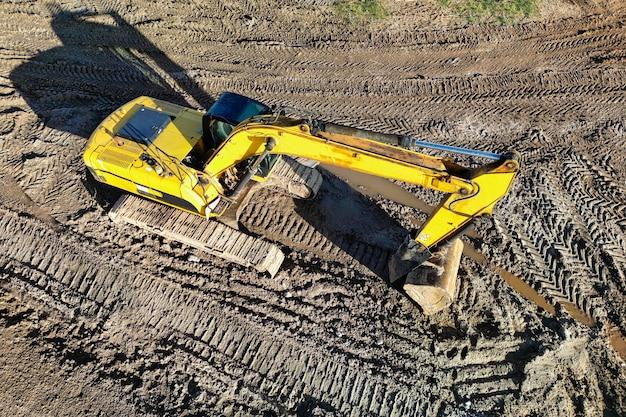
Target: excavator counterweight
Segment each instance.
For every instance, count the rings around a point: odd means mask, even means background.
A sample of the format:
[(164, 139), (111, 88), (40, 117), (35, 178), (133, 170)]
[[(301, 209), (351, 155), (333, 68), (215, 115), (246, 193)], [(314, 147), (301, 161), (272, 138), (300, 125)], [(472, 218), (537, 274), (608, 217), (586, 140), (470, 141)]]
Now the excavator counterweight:
[[(440, 310), (454, 301), (457, 284), (457, 275), (463, 244), (458, 238), (475, 218), (491, 213), (495, 204), (505, 196), (519, 169), (518, 157), (514, 154), (501, 155), (411, 140), (408, 136), (381, 134), (326, 123), (309, 116), (302, 118), (287, 117), (282, 109), (273, 109), (255, 100), (232, 93), (224, 93), (206, 113), (147, 97), (140, 97), (122, 106), (103, 121), (89, 138), (83, 159), (95, 179), (139, 196), (197, 215), (193, 229), (202, 229), (203, 219), (220, 220), (226, 225), (237, 226), (237, 214), (245, 204), (253, 188), (264, 184), (283, 190), (294, 197), (307, 198), (315, 195), (321, 184), (321, 176), (314, 166), (297, 162), (305, 160), (339, 166), (360, 172), (420, 185), (443, 193), (442, 201), (418, 231), (410, 235), (388, 262), (390, 282), (405, 279), (404, 290), (428, 315)], [(268, 268), (267, 258), (258, 266), (246, 260), (246, 252), (235, 247), (239, 241), (253, 247), (239, 231), (220, 228), (218, 239), (212, 230), (198, 234), (205, 240), (197, 243), (174, 230), (167, 236), (202, 248), (229, 260), (275, 274), (282, 259), (274, 245), (264, 246), (278, 260)], [(407, 149), (413, 142), (416, 146), (485, 158), (491, 161), (476, 168), (467, 168), (443, 157), (432, 156)], [(136, 219), (130, 203), (126, 203), (124, 214), (116, 216), (152, 231), (163, 231), (164, 227), (150, 225), (150, 209), (143, 209), (141, 222)], [(176, 222), (170, 221), (168, 227), (175, 230)], [(219, 249), (212, 247), (218, 241), (224, 246)], [(189, 227), (191, 220), (183, 222)]]

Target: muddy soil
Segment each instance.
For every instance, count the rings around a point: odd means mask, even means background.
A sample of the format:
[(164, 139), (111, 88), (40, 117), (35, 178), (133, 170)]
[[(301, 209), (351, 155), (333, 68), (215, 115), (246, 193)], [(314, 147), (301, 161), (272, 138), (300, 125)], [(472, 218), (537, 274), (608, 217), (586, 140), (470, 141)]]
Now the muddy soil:
[[(626, 416), (626, 320), (626, 14), (621, 1), (553, 1), (542, 4), (542, 14), (511, 26), (472, 25), (437, 7), (436, 1), (387, 1), (391, 15), (382, 21), (346, 23), (326, 1), (72, 1), (41, 2), (16, 0), (0, 2), (0, 414), (19, 416), (61, 415), (394, 416)], [(325, 184), (316, 200), (302, 203), (265, 190), (254, 195), (241, 220), (252, 233), (266, 233), (281, 244), (288, 258), (274, 279), (143, 232), (132, 226), (112, 223), (106, 213), (118, 193), (98, 185), (86, 174), (81, 158), (87, 136), (110, 111), (136, 96), (146, 95), (205, 109), (226, 89), (273, 104), (289, 105), (336, 123), (493, 152), (517, 151), (521, 154), (522, 171), (507, 198), (497, 206), (493, 219), (482, 220), (465, 242), (474, 249), (461, 261), (459, 299), (450, 309), (427, 317), (398, 290), (388, 285), (380, 262), (408, 230), (425, 218), (423, 204), (411, 204), (411, 197), (435, 205), (438, 197), (405, 183), (372, 190), (372, 183), (341, 179), (323, 168)], [(262, 210), (272, 221), (260, 220)]]

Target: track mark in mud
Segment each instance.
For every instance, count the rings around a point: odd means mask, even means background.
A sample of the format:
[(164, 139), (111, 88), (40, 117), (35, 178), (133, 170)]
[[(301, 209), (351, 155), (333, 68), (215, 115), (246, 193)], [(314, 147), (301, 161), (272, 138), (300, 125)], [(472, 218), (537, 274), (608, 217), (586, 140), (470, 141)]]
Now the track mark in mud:
[[(562, 415), (605, 401), (610, 413), (623, 414), (624, 388), (601, 372), (618, 364), (601, 362), (580, 381), (575, 378), (580, 369), (558, 368), (546, 378), (546, 364), (579, 362), (579, 358), (549, 356), (568, 342), (558, 339), (557, 322), (518, 298), (492, 271), (466, 264), (458, 305), (432, 319), (420, 317), (409, 304), (351, 258), (376, 258), (366, 253), (370, 240), (314, 234), (303, 222), (283, 223), (276, 213), (259, 206), (266, 217), (292, 230), (284, 243), (308, 242), (291, 253), (279, 282), (261, 281), (240, 268), (215, 261), (187, 262), (188, 249), (112, 226), (84, 190), (78, 170), (82, 143), (75, 136), (41, 132), (44, 125), (85, 137), (106, 114), (129, 99), (142, 94), (206, 105), (219, 93), (228, 89), (275, 104), (289, 104), (314, 111), (329, 120), (369, 129), (412, 134), (428, 140), (492, 151), (515, 147), (525, 156), (525, 177), (495, 216), (503, 232), (482, 241), (481, 249), (495, 263), (520, 278), (550, 304), (576, 309), (602, 326), (618, 325), (607, 336), (616, 350), (623, 348), (626, 278), (624, 164), (624, 49), (623, 12), (590, 14), (498, 27), (447, 24), (421, 1), (394, 2), (401, 12), (383, 23), (346, 30), (337, 17), (302, 0), (273, 7), (260, 1), (216, 2), (193, 3), (96, 2), (85, 7), (69, 2), (47, 11), (33, 3), (1, 3), (2, 74), (0, 122), (0, 149), (5, 170), (47, 214), (85, 232), (75, 245), (46, 237), (51, 225), (18, 199), (3, 200), (0, 247), (14, 259), (0, 258), (6, 285), (30, 293), (73, 318), (85, 317), (108, 325), (114, 335), (129, 337), (153, 327), (159, 348), (177, 357), (173, 364), (161, 363), (148, 352), (139, 358), (173, 373), (190, 375), (187, 399), (204, 389), (198, 401), (217, 406), (211, 411), (226, 414), (342, 414), (511, 415), (530, 414)], [(148, 394), (144, 409), (173, 396), (171, 378), (137, 372)], [(378, 204), (401, 222), (414, 212), (378, 200)], [(123, 313), (132, 319), (128, 327), (116, 326), (112, 317)], [(55, 142), (43, 153), (33, 145), (38, 139)], [(594, 397), (595, 377), (610, 388)], [(325, 220), (307, 217), (306, 207), (290, 206), (309, 222)], [(574, 335), (585, 330), (562, 320)], [(563, 408), (541, 398), (562, 398)], [(131, 54), (141, 67), (134, 66), (123, 54)], [(582, 347), (603, 358), (597, 347)], [(375, 249), (394, 250), (377, 241)], [(199, 86), (208, 99), (191, 91)], [(409, 196), (401, 204), (416, 207)], [(272, 227), (259, 223), (259, 234)], [(18, 223), (4, 223), (17, 213)], [(533, 384), (549, 386), (532, 392)]]
[[(213, 293), (188, 284), (184, 275), (178, 274), (175, 281), (101, 252), (91, 243), (73, 235), (60, 236), (34, 220), (21, 218), (3, 210), (1, 228), (19, 231), (12, 238), (0, 240), (0, 247), (6, 255), (1, 268), (17, 285), (32, 286), (34, 295), (51, 292), (63, 294), (64, 310), (103, 322), (118, 314), (132, 314), (133, 324), (129, 331), (146, 322), (157, 334), (169, 334), (165, 347), (172, 346), (190, 356), (190, 360), (223, 366), (228, 378), (244, 380), (246, 389), (261, 396), (269, 408), (279, 404), (290, 409), (295, 409), (304, 397), (322, 398), (340, 413), (416, 415), (432, 414), (437, 408), (448, 409), (454, 398), (471, 399), (475, 410), (488, 410), (514, 399), (519, 389), (517, 368), (511, 369), (506, 358), (507, 354), (515, 355), (521, 342), (512, 340), (505, 343), (484, 341), (475, 347), (460, 348), (454, 340), (437, 342), (439, 354), (430, 360), (453, 364), (458, 373), (451, 394), (440, 390), (439, 394), (448, 399), (433, 400), (428, 393), (417, 395), (410, 387), (422, 380), (424, 373), (444, 382), (450, 373), (433, 373), (433, 365), (419, 360), (425, 353), (418, 340), (407, 343), (406, 329), (399, 331), (397, 338), (392, 330), (384, 334), (390, 349), (381, 359), (370, 359), (371, 352), (360, 355), (364, 343), (354, 340), (355, 346), (343, 352), (339, 347), (351, 340), (345, 335), (335, 334), (341, 344), (333, 347), (333, 357), (318, 354), (321, 347), (312, 340), (296, 339), (289, 341), (293, 336), (276, 327), (289, 311), (280, 300), (270, 294), (267, 303), (276, 305), (276, 312), (266, 307), (257, 315), (249, 308), (261, 299), (247, 297), (244, 288), (215, 286)], [(477, 379), (475, 372), (463, 373), (469, 366), (483, 370), (485, 358), (502, 361), (502, 369), (497, 378)], [(241, 299), (241, 305), (234, 305), (228, 300), (234, 296)], [(42, 252), (39, 248), (41, 240), (47, 242), (49, 249)], [(273, 336), (269, 339), (263, 333), (268, 325)], [(210, 384), (204, 377), (199, 377), (199, 384)], [(260, 320), (265, 325), (257, 328), (255, 320)], [(254, 297), (262, 297), (257, 290)], [(370, 376), (368, 369), (376, 370)]]
[[(525, 298), (537, 305), (553, 316), (556, 315), (556, 307), (551, 303), (524, 280), (504, 268), (499, 267), (492, 262), (489, 262), (486, 257), (470, 244), (466, 243), (464, 247), (464, 254), (480, 264), (488, 267), (499, 275), (508, 285)], [(569, 314), (576, 321), (588, 327), (593, 327), (597, 324), (593, 317), (580, 309), (576, 304), (561, 300), (558, 302)]]
[[(504, 268), (496, 266), (495, 264), (488, 261), (483, 254), (476, 250), (473, 246), (467, 244), (464, 248), (464, 254), (480, 264), (488, 267), (495, 272), (512, 288), (527, 299), (543, 309), (551, 315), (556, 315), (555, 305), (551, 303), (524, 280)], [(594, 327), (596, 323), (595, 319), (590, 315), (581, 309), (574, 303), (562, 300), (558, 300), (559, 304), (565, 309), (574, 320), (588, 327)]]
[[(327, 359), (310, 349), (281, 337), (279, 341), (265, 337), (236, 312), (229, 313), (212, 296), (142, 272), (123, 261), (110, 265), (110, 259), (99, 254), (91, 244), (69, 235), (61, 237), (51, 230), (46, 231), (35, 223), (4, 212), (1, 229), (19, 231), (11, 238), (0, 241), (0, 245), (6, 255), (1, 270), (16, 280), (44, 291), (54, 290), (63, 294), (68, 309), (79, 309), (80, 314), (105, 320), (115, 312), (134, 311), (134, 321), (151, 324), (157, 331), (176, 331), (171, 342), (202, 360), (210, 361), (229, 362), (245, 375), (250, 389), (264, 394), (272, 401), (296, 405), (299, 395), (325, 396), (338, 410), (361, 409), (378, 414), (382, 406), (404, 415), (421, 415), (425, 410), (424, 398), (409, 398), (409, 393), (390, 380), (368, 377), (366, 372), (346, 364), (344, 358)], [(363, 382), (358, 392), (366, 394), (340, 399), (347, 394), (338, 388), (351, 373)], [(386, 403), (383, 398), (406, 397), (406, 402)], [(46, 252), (37, 249), (41, 239), (48, 243)], [(317, 371), (308, 373), (313, 367)], [(240, 340), (244, 336), (250, 340)]]

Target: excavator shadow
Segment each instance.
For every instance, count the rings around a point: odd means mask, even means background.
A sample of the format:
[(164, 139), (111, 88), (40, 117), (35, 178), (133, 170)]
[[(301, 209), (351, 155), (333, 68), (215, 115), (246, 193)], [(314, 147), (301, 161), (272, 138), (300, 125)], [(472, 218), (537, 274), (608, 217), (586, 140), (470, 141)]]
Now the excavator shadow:
[(9, 77), (13, 85), (18, 89), (30, 108), (46, 126), (87, 138), (103, 118), (121, 105), (138, 96), (148, 95), (191, 107), (209, 107), (214, 101), (185, 71), (138, 30), (142, 22), (130, 24), (114, 10), (83, 9), (71, 12), (54, 3), (45, 3), (51, 17), (51, 27), (63, 45), (38, 53), (12, 70)]

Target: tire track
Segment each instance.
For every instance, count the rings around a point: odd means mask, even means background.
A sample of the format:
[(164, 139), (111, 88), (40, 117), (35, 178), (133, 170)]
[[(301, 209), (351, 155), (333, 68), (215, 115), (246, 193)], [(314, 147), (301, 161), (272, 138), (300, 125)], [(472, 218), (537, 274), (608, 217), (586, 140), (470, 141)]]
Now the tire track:
[[(409, 399), (407, 393), (393, 383), (366, 376), (362, 390), (364, 394), (344, 402), (338, 400), (339, 385), (350, 372), (362, 373), (344, 364), (340, 358), (325, 359), (282, 338), (278, 340), (259, 336), (254, 329), (239, 319), (223, 311), (216, 315), (214, 302), (208, 298), (179, 286), (136, 270), (121, 259), (114, 265), (96, 251), (85, 251), (86, 242), (74, 243), (74, 239), (56, 235), (18, 217), (4, 210), (0, 226), (5, 236), (13, 234), (14, 238), (3, 238), (0, 242), (6, 257), (2, 265), (3, 273), (20, 279), (48, 293), (52, 288), (61, 286), (62, 292), (68, 294), (69, 305), (86, 315), (104, 320), (114, 311), (120, 308), (133, 311), (138, 322), (144, 322), (161, 331), (171, 329), (177, 333), (176, 346), (183, 346), (201, 359), (208, 360), (203, 354), (207, 349), (229, 359), (234, 356), (255, 358), (246, 369), (249, 373), (258, 373), (257, 382), (251, 387), (277, 402), (278, 396), (285, 392), (295, 393), (300, 392), (334, 403), (337, 408), (346, 411), (380, 414), (382, 404), (374, 401), (373, 391), (380, 390), (382, 398), (388, 395), (405, 395), (411, 404), (401, 404), (406, 415), (422, 415), (425, 409), (414, 402), (415, 398)], [(242, 347), (241, 335), (251, 335), (262, 342), (250, 352)], [(308, 368), (308, 363), (319, 371), (310, 374), (310, 381), (304, 380), (304, 386), (299, 389), (294, 384), (302, 384), (302, 375)], [(48, 242), (47, 249), (43, 251), (38, 248), (40, 240)], [(294, 403), (298, 398), (287, 398), (287, 403)], [(96, 266), (107, 265), (104, 270)], [(20, 266), (23, 272), (18, 273)]]
[[(623, 206), (619, 200), (609, 201), (594, 190), (604, 189), (585, 180), (602, 181), (602, 176), (597, 168), (593, 168), (583, 155), (556, 149), (554, 155), (555, 166), (563, 170), (557, 176), (554, 169), (536, 167), (522, 176), (522, 188), (527, 199), (527, 207), (522, 210), (528, 219), (523, 230), (518, 229), (514, 220), (507, 219), (500, 224), (502, 232), (511, 239), (508, 250), (512, 252), (511, 264), (506, 266), (536, 285), (545, 293), (557, 299), (572, 303), (598, 322), (605, 322), (608, 313), (612, 320), (621, 313), (620, 308), (605, 302), (598, 292), (601, 287), (619, 293), (625, 292), (623, 271), (624, 265), (624, 253), (622, 231), (615, 225), (624, 217), (620, 214)], [(555, 155), (568, 155), (563, 158)]]
[[(415, 362), (417, 375), (376, 365), (377, 373), (370, 375), (366, 370), (371, 368), (366, 355), (363, 359), (337, 350), (332, 357), (322, 358), (313, 343), (300, 340), (291, 342), (283, 336), (268, 338), (258, 333), (258, 327), (247, 322), (241, 315), (250, 315), (250, 311), (221, 302), (219, 296), (186, 285), (184, 278), (180, 283), (148, 274), (120, 258), (111, 258), (111, 254), (100, 250), (94, 244), (66, 234), (59, 235), (0, 207), (3, 215), (0, 225), (4, 238), (0, 240), (0, 246), (6, 255), (2, 264), (2, 272), (24, 285), (33, 287), (43, 294), (60, 294), (64, 309), (104, 322), (115, 313), (132, 314), (135, 323), (145, 323), (159, 333), (170, 334), (168, 344), (203, 362), (223, 364), (233, 378), (244, 381), (245, 388), (260, 396), (271, 406), (294, 410), (308, 397), (330, 404), (338, 413), (362, 415), (422, 415), (448, 409), (451, 403), (460, 399), (472, 402), (474, 409), (487, 411), (515, 398), (519, 376), (505, 356), (518, 350), (521, 342), (513, 339), (507, 343), (486, 341), (459, 349), (457, 342), (430, 342), (435, 356), (425, 363)], [(437, 371), (437, 363), (453, 363), (457, 374), (452, 390), (437, 400), (427, 394), (420, 396), (410, 388), (425, 375), (434, 375), (435, 380), (446, 381), (450, 374), (446, 371)], [(406, 344), (392, 335), (393, 331), (385, 335), (393, 349), (390, 360), (402, 363), (401, 356), (423, 356), (413, 343)], [(503, 369), (486, 380), (469, 369), (483, 369), (485, 357), (492, 361), (499, 357), (501, 362), (494, 364), (494, 369)], [(277, 310), (268, 317), (280, 317), (285, 311)], [(46, 249), (41, 251), (40, 242), (47, 242)], [(261, 318), (272, 310), (264, 308)], [(233, 294), (242, 294), (235, 286)], [(250, 305), (249, 301), (243, 301), (240, 306)]]

